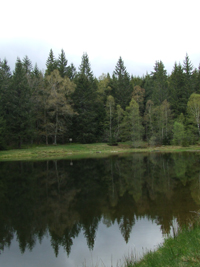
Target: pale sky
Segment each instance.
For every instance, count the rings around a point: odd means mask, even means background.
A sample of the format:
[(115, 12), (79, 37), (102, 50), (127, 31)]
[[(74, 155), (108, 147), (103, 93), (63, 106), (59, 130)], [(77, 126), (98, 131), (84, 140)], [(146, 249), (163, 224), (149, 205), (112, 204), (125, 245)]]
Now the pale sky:
[(162, 60), (169, 74), (174, 66), (175, 61), (182, 64), (187, 52), (195, 68), (198, 68), (200, 61), (199, 11), (200, 9), (200, 0), (194, 0), (187, 1), (181, 0), (170, 0), (166, 1), (158, 0), (122, 0), (124, 1), (112, 0), (58, 0), (54, 1), (48, 0), (37, 0), (33, 1), (17, 0), (9, 0), (1, 2), (1, 12), (0, 21), (1, 25), (0, 38), (0, 57), (3, 61), (5, 57), (13, 70), (17, 57), (23, 58), (26, 55), (30, 58), (33, 64), (37, 63), (39, 68), (44, 71), (47, 58), (52, 47), (56, 59), (60, 53), (61, 49), (64, 49), (69, 64), (73, 63), (78, 68), (81, 62), (81, 58), (84, 52), (88, 54), (92, 70), (97, 78), (103, 73), (112, 73), (119, 58), (121, 56), (127, 69), (130, 74), (142, 76), (152, 71), (156, 60)]

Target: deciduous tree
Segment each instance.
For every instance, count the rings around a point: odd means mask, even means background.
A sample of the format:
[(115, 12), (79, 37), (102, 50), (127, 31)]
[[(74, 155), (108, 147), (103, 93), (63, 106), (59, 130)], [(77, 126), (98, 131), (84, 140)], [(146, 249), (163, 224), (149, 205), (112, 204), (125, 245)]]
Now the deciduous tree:
[(68, 115), (73, 115), (73, 110), (69, 100), (70, 96), (73, 92), (75, 89), (75, 85), (70, 81), (68, 77), (63, 78), (59, 75), (59, 71), (58, 70), (54, 70), (50, 75), (46, 77), (47, 83), (48, 88), (49, 86), (49, 93), (47, 105), (48, 107), (48, 114), (50, 117), (50, 121), (47, 126), (51, 129), (51, 133), (54, 137), (54, 144), (57, 144), (57, 136), (59, 135), (63, 135), (67, 130), (67, 126), (66, 119)]
[(140, 115), (139, 112), (139, 106), (137, 102), (132, 98), (132, 99), (129, 105), (126, 109), (124, 114), (123, 127), (123, 131), (122, 136), (123, 136), (125, 140), (131, 140), (133, 144), (133, 146), (137, 146), (137, 142), (142, 140), (143, 128)]
[(200, 94), (197, 94), (193, 93), (190, 97), (188, 102), (187, 105), (187, 110), (189, 117), (194, 124), (196, 124), (198, 131), (199, 137), (200, 135)]

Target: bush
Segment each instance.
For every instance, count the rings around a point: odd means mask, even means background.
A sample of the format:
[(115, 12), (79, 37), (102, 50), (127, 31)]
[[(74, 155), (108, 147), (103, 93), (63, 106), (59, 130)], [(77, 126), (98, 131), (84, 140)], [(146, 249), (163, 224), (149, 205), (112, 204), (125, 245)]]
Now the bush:
[(139, 141), (134, 141), (131, 147), (138, 148), (147, 148), (148, 146), (147, 142), (141, 141), (143, 140), (137, 140)]
[(161, 145), (160, 139), (155, 135), (151, 136), (151, 138), (149, 140), (149, 144), (150, 146), (154, 146)]

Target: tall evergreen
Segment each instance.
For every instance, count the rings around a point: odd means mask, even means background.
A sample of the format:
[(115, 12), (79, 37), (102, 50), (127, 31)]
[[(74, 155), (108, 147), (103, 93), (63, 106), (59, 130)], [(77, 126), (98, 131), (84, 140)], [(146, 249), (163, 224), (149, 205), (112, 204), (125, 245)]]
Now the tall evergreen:
[(76, 70), (76, 68), (72, 62), (67, 68), (67, 75), (70, 80), (73, 80), (75, 77), (77, 73)]
[(197, 70), (196, 68), (195, 71), (194, 71), (192, 76), (194, 83), (194, 92), (199, 94), (200, 92), (200, 64)]
[(116, 104), (120, 104), (123, 109), (128, 105), (131, 99), (131, 92), (130, 77), (127, 71), (123, 61), (121, 57), (120, 57), (116, 65), (115, 70), (113, 74), (113, 85), (112, 83), (113, 90), (114, 92), (113, 93), (114, 99), (115, 97)]
[(0, 136), (0, 148), (5, 146), (6, 144), (7, 139), (9, 135), (9, 131), (7, 127), (5, 126), (7, 125), (6, 122), (8, 120), (9, 114), (8, 110), (9, 108), (9, 103), (11, 95), (10, 91), (11, 75), (10, 66), (9, 68), (8, 63), (6, 59), (5, 58), (2, 62), (0, 59), (0, 133), (1, 131)]
[(68, 61), (66, 58), (64, 50), (62, 49), (58, 59), (58, 69), (61, 77), (64, 78), (65, 75), (67, 75), (67, 69), (68, 71), (67, 67)]
[(32, 63), (30, 59), (29, 59), (27, 55), (23, 58), (22, 62), (25, 69), (26, 74), (30, 74), (32, 70)]
[(84, 143), (91, 143), (96, 141), (103, 133), (103, 127), (104, 111), (103, 104), (97, 98), (97, 82), (93, 75), (90, 65), (88, 55), (83, 53), (81, 64), (79, 68), (79, 71), (75, 79), (76, 88), (74, 93), (72, 97), (74, 102), (74, 109), (77, 114), (74, 118), (74, 138), (78, 141)]
[(183, 92), (184, 88), (184, 78), (183, 69), (180, 63), (178, 64), (175, 62), (172, 72), (169, 78), (169, 100), (174, 117), (176, 117), (182, 113), (185, 113), (186, 109), (186, 101), (185, 96)]
[(50, 75), (53, 70), (57, 69), (58, 63), (58, 61), (56, 60), (52, 49), (50, 49), (49, 56), (46, 63), (46, 67), (47, 67), (46, 71), (46, 75)]
[(159, 105), (166, 99), (168, 99), (168, 89), (167, 76), (167, 72), (164, 65), (162, 61), (156, 61), (154, 68), (154, 70), (151, 74), (151, 75), (153, 82), (153, 87), (152, 98), (151, 100), (153, 101), (155, 105)]
[(11, 83), (11, 93), (9, 101), (9, 105), (8, 109), (9, 115), (8, 119), (6, 122), (9, 127), (10, 136), (12, 140), (18, 143), (18, 147), (21, 147), (23, 141), (28, 139), (31, 135), (31, 128), (32, 118), (31, 109), (32, 111), (31, 104), (31, 95), (30, 90), (27, 79), (25, 69), (20, 59), (18, 57), (15, 67)]
[(193, 66), (188, 55), (187, 53), (184, 61), (183, 64), (184, 81), (184, 88), (183, 93), (185, 97), (186, 102), (184, 103), (186, 108), (187, 102), (190, 96), (194, 91), (194, 82), (192, 78), (193, 70)]

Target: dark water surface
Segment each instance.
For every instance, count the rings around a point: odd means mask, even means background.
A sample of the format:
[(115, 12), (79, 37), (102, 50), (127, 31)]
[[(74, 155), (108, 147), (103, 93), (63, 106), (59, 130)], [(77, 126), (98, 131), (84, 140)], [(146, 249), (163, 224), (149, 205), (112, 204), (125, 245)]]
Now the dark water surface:
[(65, 160), (57, 160), (38, 162), (0, 162), (0, 266), (5, 267), (11, 266), (30, 267), (35, 266), (40, 267), (89, 266), (114, 266), (118, 263), (123, 262), (123, 257), (133, 252), (140, 254), (147, 249), (154, 249), (162, 242), (164, 237), (172, 232), (172, 227), (182, 226), (189, 223), (194, 213), (190, 212), (200, 210), (200, 153), (185, 153), (163, 154), (158, 153), (144, 154), (131, 154), (125, 157), (117, 156), (98, 159), (85, 159), (73, 161)]

